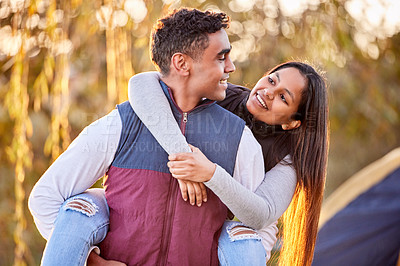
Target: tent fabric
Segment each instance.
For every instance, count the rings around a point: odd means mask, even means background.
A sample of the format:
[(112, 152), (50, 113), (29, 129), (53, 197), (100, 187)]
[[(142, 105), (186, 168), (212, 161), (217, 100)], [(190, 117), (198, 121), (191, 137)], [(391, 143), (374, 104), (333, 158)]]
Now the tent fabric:
[(322, 228), (324, 224), (338, 212), (359, 196), (370, 188), (383, 180), (389, 174), (399, 167), (400, 167), (400, 148), (398, 148), (393, 150), (378, 160), (370, 164), (352, 176), (332, 193), (324, 202), (322, 208), (319, 223), (319, 228)]
[[(326, 220), (320, 228), (317, 239), (314, 257), (313, 265), (321, 265), (325, 266), (334, 265), (395, 265), (398, 263), (400, 247), (400, 159), (395, 158), (398, 167), (393, 170), (382, 178), (377, 182), (373, 182), (369, 188), (358, 195), (349, 203)], [(368, 175), (361, 178), (359, 182), (365, 182), (369, 177)], [(340, 198), (340, 194), (335, 196)], [(357, 186), (357, 183), (352, 184)]]

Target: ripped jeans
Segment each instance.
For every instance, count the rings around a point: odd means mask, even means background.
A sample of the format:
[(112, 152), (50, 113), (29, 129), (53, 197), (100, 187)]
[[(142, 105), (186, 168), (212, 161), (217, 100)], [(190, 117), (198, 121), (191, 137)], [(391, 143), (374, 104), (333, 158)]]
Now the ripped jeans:
[[(109, 210), (106, 201), (103, 189), (89, 189), (88, 191), (70, 198), (64, 202), (56, 219), (53, 230), (46, 245), (42, 260), (42, 266), (65, 265), (85, 265), (88, 256), (93, 246), (101, 242), (107, 234), (109, 221)], [(255, 230), (244, 226), (240, 222), (232, 221), (225, 221), (219, 240), (218, 249), (218, 254), (220, 265), (266, 265), (266, 253), (260, 238)]]

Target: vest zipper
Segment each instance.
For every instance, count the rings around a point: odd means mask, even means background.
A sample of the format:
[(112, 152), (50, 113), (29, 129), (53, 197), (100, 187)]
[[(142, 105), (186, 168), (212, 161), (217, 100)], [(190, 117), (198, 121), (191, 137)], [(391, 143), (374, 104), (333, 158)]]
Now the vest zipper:
[(157, 265), (167, 265), (168, 254), (169, 248), (172, 229), (173, 218), (175, 213), (176, 199), (177, 198), (174, 192), (177, 190), (178, 182), (172, 178), (170, 182), (167, 200), (168, 203), (165, 215), (164, 223), (163, 228), (163, 234), (161, 238), (160, 250), (160, 254), (159, 259)]
[(168, 87), (168, 92), (170, 97), (173, 104), (178, 110), (179, 113), (182, 114), (182, 117), (180, 125), (179, 124), (182, 134), (185, 135), (186, 124), (188, 120), (188, 114), (197, 109), (200, 107), (212, 104), (213, 102), (211, 101), (207, 103), (204, 103), (200, 105), (195, 107), (189, 111), (184, 113), (176, 103), (173, 97), (171, 90)]
[[(176, 197), (174, 193), (177, 189), (178, 183), (173, 178), (170, 183), (167, 200), (168, 203), (166, 212), (165, 217), (163, 229), (163, 234), (161, 240), (160, 258), (157, 265), (167, 265), (168, 253), (170, 243), (170, 238), (171, 236), (173, 219), (175, 211), (176, 203)], [(182, 112), (182, 117), (180, 127), (182, 134), (185, 135), (186, 124), (188, 120), (188, 112)]]
[(184, 112), (183, 111), (182, 116), (181, 131), (184, 136), (185, 134), (186, 124), (188, 120), (188, 112)]
[[(174, 216), (175, 212), (177, 197), (175, 193), (178, 191), (178, 183), (173, 177), (170, 183), (167, 200), (168, 200), (168, 203), (165, 216), (162, 234), (160, 250), (160, 254), (157, 265), (167, 265), (168, 254), (169, 248)], [(176, 106), (178, 110), (182, 115), (180, 126), (181, 131), (184, 136), (185, 134), (186, 126), (188, 119), (188, 113), (189, 113), (201, 106), (208, 105), (212, 103), (201, 104), (203, 105), (198, 106), (187, 112), (182, 112), (182, 111), (173, 99), (171, 91), (169, 89), (170, 96), (174, 105)]]

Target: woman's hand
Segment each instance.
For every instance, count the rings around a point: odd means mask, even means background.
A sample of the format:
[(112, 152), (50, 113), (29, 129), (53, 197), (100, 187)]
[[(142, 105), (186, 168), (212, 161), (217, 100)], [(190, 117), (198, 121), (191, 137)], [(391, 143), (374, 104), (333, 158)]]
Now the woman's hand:
[(184, 199), (186, 202), (189, 196), (189, 201), (191, 205), (192, 205), (196, 204), (199, 208), (201, 206), (203, 201), (207, 203), (207, 195), (206, 188), (203, 183), (201, 183), (189, 181), (179, 180), (178, 178), (178, 181), (183, 199)]
[(171, 173), (173, 177), (179, 180), (184, 180), (202, 183), (210, 180), (215, 172), (216, 165), (210, 161), (208, 159), (199, 149), (191, 145), (192, 153), (183, 153), (173, 154), (168, 157), (170, 161), (168, 162), (168, 166)]

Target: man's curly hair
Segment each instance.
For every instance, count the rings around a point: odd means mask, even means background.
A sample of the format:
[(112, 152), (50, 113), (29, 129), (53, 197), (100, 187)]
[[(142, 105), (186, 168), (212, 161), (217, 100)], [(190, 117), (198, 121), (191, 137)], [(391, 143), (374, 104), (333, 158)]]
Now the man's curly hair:
[(188, 55), (195, 60), (201, 58), (203, 51), (208, 47), (209, 43), (208, 34), (214, 33), (218, 31), (229, 27), (229, 17), (224, 13), (219, 13), (211, 11), (207, 11), (203, 12), (196, 9), (181, 8), (183, 9), (174, 10), (166, 16), (158, 20), (153, 30), (151, 37), (151, 58), (154, 63), (162, 74), (167, 75), (169, 74), (172, 55), (178, 52)]

